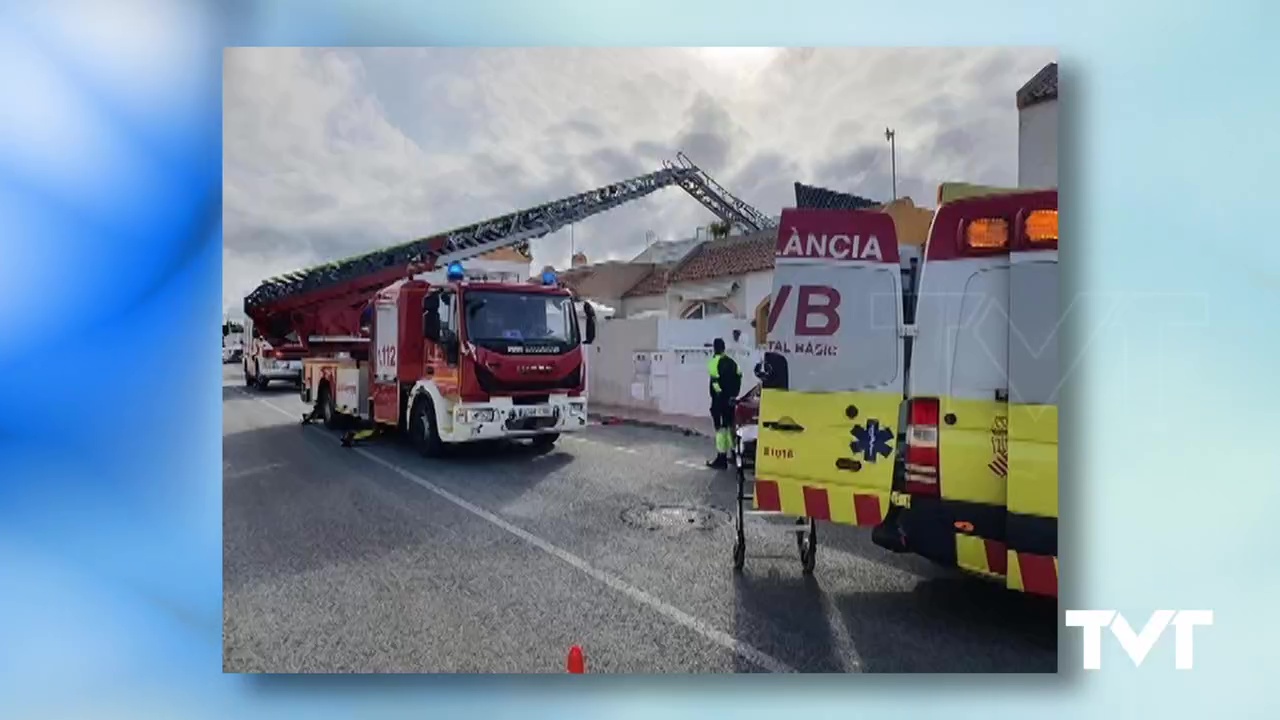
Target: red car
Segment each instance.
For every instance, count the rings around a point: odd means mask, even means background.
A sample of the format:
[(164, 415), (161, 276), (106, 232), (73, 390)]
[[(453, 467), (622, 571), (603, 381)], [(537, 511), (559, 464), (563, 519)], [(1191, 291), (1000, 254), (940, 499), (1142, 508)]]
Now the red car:
[(757, 385), (738, 399), (735, 409), (734, 423), (737, 428), (757, 424), (759, 416), (761, 387)]
[[(761, 387), (758, 383), (755, 387), (740, 397), (735, 407), (734, 416), (734, 424), (737, 429), (750, 428), (753, 432), (759, 419)], [(743, 467), (753, 467), (756, 447), (755, 433), (751, 432), (742, 440), (738, 451), (742, 455)]]

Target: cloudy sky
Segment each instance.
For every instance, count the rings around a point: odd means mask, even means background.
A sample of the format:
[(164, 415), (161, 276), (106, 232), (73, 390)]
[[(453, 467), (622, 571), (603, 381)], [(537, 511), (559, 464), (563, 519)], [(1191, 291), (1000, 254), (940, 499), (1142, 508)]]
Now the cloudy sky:
[[(881, 199), (891, 195), (889, 150), (884, 127), (896, 128), (899, 193), (928, 206), (943, 179), (1000, 185), (1016, 183), (1017, 117), (1013, 94), (1042, 66), (1057, 59), (1051, 49), (310, 49), (248, 48), (226, 50), (224, 77), (224, 307), (238, 313), (243, 297), (265, 277), (442, 231), (658, 169), (680, 149), (731, 191), (770, 216), (793, 202), (795, 180)], [(649, 230), (665, 240), (686, 237), (716, 218), (680, 190), (673, 187), (575, 226), (573, 242), (593, 260), (628, 259), (643, 249)], [(567, 229), (533, 243), (535, 264), (565, 266), (570, 253)]]

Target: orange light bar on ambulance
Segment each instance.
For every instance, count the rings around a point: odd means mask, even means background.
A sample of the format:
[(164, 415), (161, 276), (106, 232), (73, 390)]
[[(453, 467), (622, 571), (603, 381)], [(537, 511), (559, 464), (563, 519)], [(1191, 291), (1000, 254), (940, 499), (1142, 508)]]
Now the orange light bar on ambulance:
[(1007, 247), (1009, 236), (1009, 226), (1006, 220), (998, 218), (981, 218), (970, 221), (965, 228), (965, 242), (968, 247), (974, 249), (997, 249)]
[(1027, 239), (1033, 243), (1047, 243), (1058, 242), (1058, 210), (1035, 210), (1028, 215), (1025, 224), (1025, 231)]

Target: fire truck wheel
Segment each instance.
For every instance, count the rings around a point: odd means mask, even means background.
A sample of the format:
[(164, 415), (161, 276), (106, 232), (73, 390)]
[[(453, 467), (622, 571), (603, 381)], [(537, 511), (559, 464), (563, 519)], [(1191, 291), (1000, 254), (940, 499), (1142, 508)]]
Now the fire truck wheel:
[(559, 433), (547, 433), (534, 436), (531, 441), (534, 448), (541, 450), (550, 450), (556, 443), (560, 437)]
[(414, 400), (410, 424), (410, 429), (414, 445), (423, 457), (439, 457), (444, 449), (438, 433), (433, 405), (429, 397), (422, 395)]

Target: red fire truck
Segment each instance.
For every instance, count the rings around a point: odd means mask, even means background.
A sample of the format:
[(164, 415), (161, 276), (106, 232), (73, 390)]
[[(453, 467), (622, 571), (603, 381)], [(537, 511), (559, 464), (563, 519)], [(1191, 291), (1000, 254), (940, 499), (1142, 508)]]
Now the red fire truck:
[(461, 263), (505, 247), (520, 246), (571, 224), (673, 185), (686, 191), (726, 223), (751, 232), (774, 226), (774, 222), (728, 192), (682, 154), (661, 170), (403, 245), (267, 280), (245, 299), (245, 312), (258, 336), (276, 347), (302, 347), (301, 396), (313, 409), (303, 420), (322, 420), (327, 426), (364, 426), (343, 438), (351, 441), (383, 428), (407, 433), (426, 456), (439, 453), (447, 444), (499, 438), (526, 438), (543, 445), (553, 444), (560, 434), (586, 427), (586, 360), (582, 346), (594, 338), (594, 313), (589, 303), (580, 303), (549, 274), (534, 282), (492, 282), (468, 279)]
[(577, 304), (569, 291), (556, 285), (554, 275), (544, 276), (544, 284), (468, 282), (459, 263), (453, 263), (446, 283), (434, 284), (418, 280), (400, 282), (378, 293), (372, 301), (368, 332), (373, 349), (366, 360), (353, 357), (312, 357), (303, 361), (302, 399), (315, 407), (311, 416), (331, 427), (351, 425), (353, 420), (407, 432), (424, 456), (438, 455), (446, 444), (492, 439), (528, 437), (537, 445), (552, 446), (561, 433), (579, 430), (587, 425), (583, 344), (594, 338), (594, 315), (589, 303), (583, 303), (585, 329), (579, 326)]

